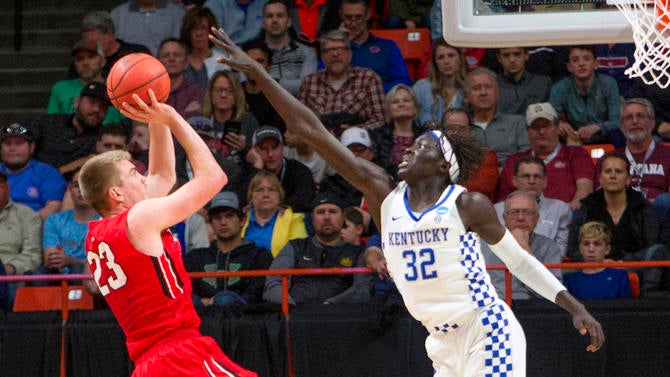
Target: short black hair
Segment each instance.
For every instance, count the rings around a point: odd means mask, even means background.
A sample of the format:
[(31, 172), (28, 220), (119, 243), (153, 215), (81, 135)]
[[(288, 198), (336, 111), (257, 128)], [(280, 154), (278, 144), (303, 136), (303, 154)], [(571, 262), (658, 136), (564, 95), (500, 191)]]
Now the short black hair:
[(543, 175), (546, 176), (546, 167), (543, 160), (536, 156), (529, 155), (521, 158), (516, 161), (514, 165), (514, 175), (517, 175), (521, 164), (536, 164), (541, 166)]

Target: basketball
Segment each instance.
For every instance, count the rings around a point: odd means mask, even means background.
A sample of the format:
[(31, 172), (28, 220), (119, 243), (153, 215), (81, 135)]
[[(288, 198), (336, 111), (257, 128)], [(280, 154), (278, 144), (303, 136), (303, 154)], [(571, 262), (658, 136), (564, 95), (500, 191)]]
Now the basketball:
[(144, 102), (150, 105), (151, 101), (148, 93), (148, 89), (152, 89), (158, 101), (163, 102), (167, 99), (170, 91), (170, 80), (167, 71), (161, 62), (149, 54), (141, 53), (132, 53), (121, 58), (114, 64), (109, 73), (107, 79), (107, 89), (109, 98), (113, 105), (118, 109), (122, 109), (122, 103), (127, 102), (132, 105), (137, 104), (131, 96), (136, 93)]

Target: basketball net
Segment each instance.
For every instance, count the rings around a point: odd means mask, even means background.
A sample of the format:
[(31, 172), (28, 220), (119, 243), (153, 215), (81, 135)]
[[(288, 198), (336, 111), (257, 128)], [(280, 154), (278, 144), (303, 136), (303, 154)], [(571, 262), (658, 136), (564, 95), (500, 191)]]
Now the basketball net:
[(655, 84), (664, 89), (670, 85), (670, 17), (669, 10), (670, 0), (621, 0), (611, 1), (625, 16), (632, 26), (633, 37), (636, 48), (634, 54), (635, 62), (624, 72), (631, 78), (638, 77), (647, 84)]

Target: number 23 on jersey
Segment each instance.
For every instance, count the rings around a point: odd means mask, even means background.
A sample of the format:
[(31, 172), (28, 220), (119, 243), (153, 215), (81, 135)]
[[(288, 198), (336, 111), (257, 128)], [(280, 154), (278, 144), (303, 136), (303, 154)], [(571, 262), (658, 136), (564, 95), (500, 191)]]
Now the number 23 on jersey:
[[(115, 256), (108, 244), (101, 242), (98, 245), (98, 253), (90, 252), (92, 251), (87, 252), (87, 260), (91, 268), (94, 279), (99, 287), (102, 295), (105, 296), (109, 294), (110, 290), (116, 290), (124, 286), (127, 281), (126, 275), (121, 266), (115, 262)], [(103, 268), (109, 271), (103, 278)]]

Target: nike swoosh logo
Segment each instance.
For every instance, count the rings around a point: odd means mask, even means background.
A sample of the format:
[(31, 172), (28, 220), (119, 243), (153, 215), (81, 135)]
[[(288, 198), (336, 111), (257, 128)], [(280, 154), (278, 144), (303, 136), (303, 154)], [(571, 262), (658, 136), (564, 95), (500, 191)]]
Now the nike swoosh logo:
[(397, 217), (393, 216), (392, 219), (392, 221), (395, 221), (402, 218), (404, 216), (399, 216)]

